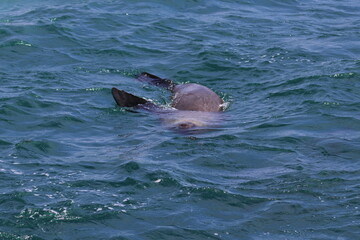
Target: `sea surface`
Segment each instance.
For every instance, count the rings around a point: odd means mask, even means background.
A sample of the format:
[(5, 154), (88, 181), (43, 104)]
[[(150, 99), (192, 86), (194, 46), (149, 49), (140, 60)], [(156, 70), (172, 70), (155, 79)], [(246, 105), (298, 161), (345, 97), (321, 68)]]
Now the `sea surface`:
[[(147, 0), (76, 0), (0, 0), (0, 240), (65, 240), (82, 239), (141, 240), (219, 239), (230, 240), (331, 240), (360, 239), (360, 0)], [(130, 111), (117, 107), (111, 95), (111, 88), (116, 87), (150, 100), (159, 105), (168, 105), (170, 95), (167, 91), (135, 80), (134, 76), (144, 71), (181, 83), (199, 83), (211, 88), (223, 98), (228, 108), (221, 114), (221, 124), (207, 131), (190, 134), (183, 134), (164, 127), (157, 115), (146, 111)]]

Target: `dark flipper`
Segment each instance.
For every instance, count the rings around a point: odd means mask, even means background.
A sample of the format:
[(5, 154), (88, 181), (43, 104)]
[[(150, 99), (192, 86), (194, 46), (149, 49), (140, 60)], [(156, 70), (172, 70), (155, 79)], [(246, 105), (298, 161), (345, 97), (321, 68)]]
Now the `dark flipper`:
[(112, 95), (117, 104), (121, 107), (134, 107), (138, 105), (149, 103), (148, 101), (144, 99), (133, 95), (124, 91), (120, 90), (119, 90), (116, 88), (112, 88)]
[(171, 80), (167, 79), (160, 78), (156, 76), (146, 72), (144, 72), (137, 76), (137, 79), (142, 82), (146, 82), (157, 86), (165, 88), (171, 91), (172, 91), (175, 85)]

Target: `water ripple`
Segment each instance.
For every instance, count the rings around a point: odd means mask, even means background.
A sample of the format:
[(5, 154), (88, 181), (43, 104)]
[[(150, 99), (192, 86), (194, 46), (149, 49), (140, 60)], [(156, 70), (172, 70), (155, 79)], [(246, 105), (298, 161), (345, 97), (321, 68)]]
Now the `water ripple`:
[[(356, 239), (359, 213), (358, 205), (360, 140), (359, 117), (360, 102), (359, 81), (359, 4), (355, 1), (333, 1), (301, 2), (296, 0), (246, 1), (134, 1), (130, 4), (123, 1), (98, 1), (90, 0), (78, 2), (48, 0), (45, 5), (43, 1), (3, 1), (0, 19), (0, 208), (0, 239), (301, 239)], [(181, 135), (162, 126), (156, 114), (141, 111), (131, 112), (116, 107), (111, 95), (111, 87), (116, 87), (165, 105), (170, 101), (170, 92), (133, 80), (143, 70), (180, 83), (194, 82), (208, 86), (220, 95), (228, 105), (218, 128), (191, 135)]]

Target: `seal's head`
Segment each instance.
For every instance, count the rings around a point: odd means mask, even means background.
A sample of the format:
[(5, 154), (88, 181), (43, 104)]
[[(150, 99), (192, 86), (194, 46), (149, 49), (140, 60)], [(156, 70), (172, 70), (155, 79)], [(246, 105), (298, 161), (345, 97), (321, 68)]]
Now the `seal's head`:
[(205, 128), (209, 126), (214, 126), (219, 120), (219, 114), (211, 112), (189, 111), (173, 111), (162, 115), (161, 119), (165, 126), (171, 129), (182, 132), (187, 132), (200, 130)]
[(187, 129), (194, 128), (196, 125), (194, 123), (190, 122), (182, 122), (178, 124), (177, 123), (177, 128), (180, 129)]

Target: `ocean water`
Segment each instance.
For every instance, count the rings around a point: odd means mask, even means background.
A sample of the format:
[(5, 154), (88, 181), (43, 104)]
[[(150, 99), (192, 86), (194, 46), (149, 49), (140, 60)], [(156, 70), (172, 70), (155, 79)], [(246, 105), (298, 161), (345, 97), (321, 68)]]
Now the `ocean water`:
[[(243, 239), (250, 240), (359, 239), (360, 231), (360, 2), (356, 0), (237, 0), (152, 0), (146, 1), (96, 0), (1, 0), (0, 8), (0, 239), (10, 240), (111, 239), (116, 240)], [(129, 112), (116, 106), (110, 91), (113, 86), (163, 105), (169, 104), (169, 92), (134, 80), (134, 76), (143, 70), (182, 83), (199, 83), (209, 87), (219, 94), (229, 106), (222, 114), (221, 124), (213, 130), (192, 135), (179, 134), (163, 126), (156, 115), (148, 112)]]

